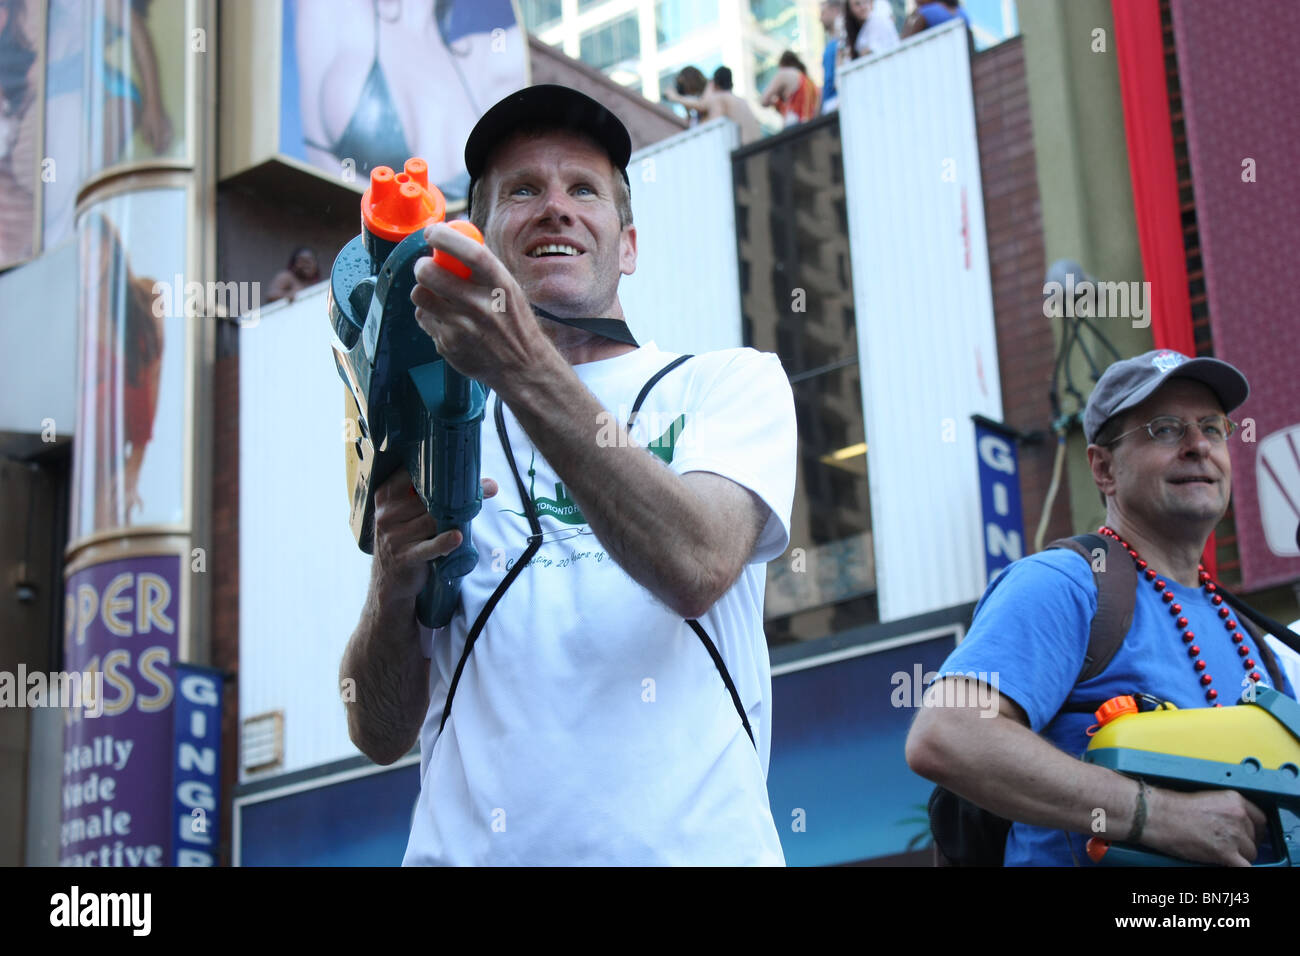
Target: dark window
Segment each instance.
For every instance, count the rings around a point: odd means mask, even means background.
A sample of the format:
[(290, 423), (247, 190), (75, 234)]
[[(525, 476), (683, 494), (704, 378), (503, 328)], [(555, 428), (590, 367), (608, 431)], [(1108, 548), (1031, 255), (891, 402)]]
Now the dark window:
[[(867, 476), (868, 461), (857, 360), (858, 352), (843, 196), (838, 119), (812, 122), (734, 160), (745, 345), (777, 353), (791, 379), (798, 430), (798, 464), (789, 553), (770, 563), (765, 622), (769, 643), (816, 638), (850, 627), (878, 622)], [(797, 547), (803, 573), (792, 573)]]

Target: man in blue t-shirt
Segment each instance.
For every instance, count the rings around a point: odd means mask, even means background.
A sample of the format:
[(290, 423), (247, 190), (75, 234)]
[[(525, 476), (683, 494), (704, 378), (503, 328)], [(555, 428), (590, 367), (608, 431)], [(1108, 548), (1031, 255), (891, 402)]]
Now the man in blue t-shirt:
[[(1249, 395), (1245, 376), (1226, 362), (1159, 350), (1113, 364), (1100, 379), (1086, 407), (1083, 420), (1092, 475), (1107, 507), (1103, 532), (1124, 544), (1110, 553), (1135, 562), (1136, 600), (1131, 628), (1110, 664), (1097, 676), (1078, 684), (1098, 597), (1090, 563), (1074, 551), (1050, 549), (1013, 563), (981, 599), (969, 635), (944, 663), (907, 740), (907, 759), (912, 769), (1014, 823), (1007, 838), (1006, 865), (1086, 865), (1085, 848), (1101, 809), (1111, 840), (1140, 844), (1189, 861), (1244, 866), (1254, 859), (1266, 826), (1263, 811), (1232, 790), (1180, 793), (1160, 789), (1077, 759), (1087, 747), (1092, 714), (1065, 710), (1072, 705), (1133, 693), (1148, 694), (1182, 708), (1235, 704), (1249, 685), (1273, 686), (1263, 650), (1239, 623), (1198, 561), (1209, 536), (1227, 509), (1232, 488), (1227, 440), (1236, 427), (1226, 416)], [(1284, 678), (1280, 690), (1296, 695)], [(983, 708), (961, 705), (978, 699)]]
[(835, 72), (840, 40), (843, 30), (843, 20), (844, 6), (842, 0), (825, 0), (821, 5), (821, 22), (828, 39), (823, 58), (824, 82), (822, 92), (821, 113), (833, 112), (837, 105), (837, 90), (835, 80)]
[(916, 34), (941, 25), (957, 18), (963, 19), (969, 32), (971, 25), (969, 17), (956, 0), (936, 0), (936, 2), (921, 3), (905, 22), (900, 38), (905, 39)]

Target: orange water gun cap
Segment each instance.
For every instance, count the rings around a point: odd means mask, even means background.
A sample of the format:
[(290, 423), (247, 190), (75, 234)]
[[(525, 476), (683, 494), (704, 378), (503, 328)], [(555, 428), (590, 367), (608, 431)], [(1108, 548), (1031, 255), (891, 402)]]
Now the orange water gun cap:
[(397, 242), (428, 226), (444, 220), (446, 207), (445, 197), (437, 187), (429, 185), (427, 163), (419, 158), (413, 157), (406, 160), (402, 172), (396, 173), (388, 166), (378, 166), (371, 171), (369, 188), (363, 194), (361, 204), (363, 223), (370, 232), (384, 239)]
[(1114, 697), (1106, 701), (1094, 714), (1097, 723), (1085, 730), (1088, 737), (1093, 735), (1103, 726), (1122, 715), (1139, 713), (1139, 709), (1136, 699), (1130, 695), (1123, 695)]

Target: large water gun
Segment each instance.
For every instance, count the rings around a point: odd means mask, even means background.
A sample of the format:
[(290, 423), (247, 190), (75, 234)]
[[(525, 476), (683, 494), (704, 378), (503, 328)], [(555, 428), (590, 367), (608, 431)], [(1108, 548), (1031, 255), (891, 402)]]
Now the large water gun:
[[(1268, 818), (1269, 836), (1260, 844), (1256, 866), (1291, 866), (1300, 864), (1300, 704), (1272, 688), (1251, 687), (1236, 706), (1219, 708), (1163, 709), (1140, 713), (1133, 697), (1112, 698), (1097, 714), (1100, 725), (1082, 759), (1170, 790), (1195, 791), (1220, 788), (1235, 790), (1262, 809)], [(1095, 837), (1088, 842), (1088, 855), (1096, 863), (1124, 866), (1184, 866), (1193, 864), (1142, 847), (1109, 842)]]
[[(455, 551), (432, 562), (431, 575), (415, 606), (420, 623), (432, 628), (446, 625), (457, 607), (460, 579), (475, 567), (479, 557), (470, 542), (470, 524), (481, 508), (480, 433), (486, 394), (480, 383), (465, 378), (440, 357), (430, 336), (418, 325), (410, 296), (415, 284), (413, 269), (417, 259), (431, 255), (422, 230), (445, 219), (445, 199), (428, 181), (426, 162), (412, 157), (399, 174), (384, 165), (373, 169), (361, 202), (362, 232), (341, 250), (331, 271), (328, 302), (337, 370), (350, 391), (355, 411), (350, 484), (352, 532), (363, 552), (373, 553), (375, 490), (401, 466), (409, 472), (414, 487), (441, 532), (460, 530), (463, 542)], [(470, 269), (441, 251), (434, 256), (435, 263), (466, 278)], [(482, 242), (476, 227), (458, 221), (451, 226)]]

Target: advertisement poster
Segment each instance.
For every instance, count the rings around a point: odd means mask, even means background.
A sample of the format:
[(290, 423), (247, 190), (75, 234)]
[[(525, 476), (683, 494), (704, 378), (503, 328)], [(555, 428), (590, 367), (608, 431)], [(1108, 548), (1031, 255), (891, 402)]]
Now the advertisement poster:
[(413, 816), (420, 788), (418, 759), (387, 768), (371, 766), (307, 784), (236, 798), (234, 811), (240, 866), (400, 866), (406, 851)]
[(773, 729), (768, 785), (771, 809), (788, 866), (834, 865), (914, 852), (928, 847), (930, 838), (926, 804), (933, 785), (908, 769), (904, 755), (906, 737), (920, 703), (927, 677), (932, 677), (955, 646), (955, 626), (929, 638), (906, 637), (865, 646), (857, 656), (841, 657), (842, 652), (783, 663), (774, 654), (772, 688)]
[(175, 693), (174, 666), (178, 641), (180, 557), (172, 555), (120, 559), (82, 569), (69, 577), (65, 591), (65, 670), (103, 674), (102, 714), (91, 717), (76, 709), (67, 711), (62, 760), (60, 863), (67, 866), (161, 866), (169, 863), (173, 731), (171, 707)]
[(429, 163), (429, 177), (452, 202), (465, 197), (469, 182), (462, 163), (465, 139), (480, 115), (497, 100), (527, 84), (527, 45), (510, 0), (338, 0), (328, 3), (283, 0), (283, 30), (280, 151), (347, 182), (365, 182), (372, 168), (383, 164), (400, 169), (406, 158), (419, 155)]
[(139, 191), (107, 200), (86, 211), (78, 220), (80, 284), (79, 420), (73, 467), (72, 541), (113, 528), (177, 525), (183, 521), (184, 423), (187, 366), (185, 300), (181, 278), (185, 263), (185, 193), (181, 189)]
[(39, 176), (39, 47), (41, 4), (38, 0), (0, 0), (0, 269), (31, 258), (35, 244), (35, 191)]
[(43, 193), (43, 248), (51, 248), (73, 234), (75, 198), (83, 182), (111, 166), (160, 159), (183, 159), (186, 155), (184, 108), (186, 100), (186, 58), (192, 54), (193, 38), (186, 30), (186, 3), (161, 0), (49, 0), (46, 33), (45, 145), (39, 179)]
[(73, 235), (75, 198), (84, 176), (83, 144), (85, 123), (84, 104), (84, 61), (87, 30), (83, 0), (49, 0), (47, 11), (47, 46), (46, 59), (44, 157), (40, 180), (43, 193), (43, 248), (49, 249)]
[(184, 106), (186, 94), (186, 59), (190, 51), (190, 39), (186, 30), (186, 4), (169, 0), (92, 0), (87, 43), (88, 75), (86, 167), (88, 176), (116, 165), (163, 158), (182, 158), (185, 154)]

